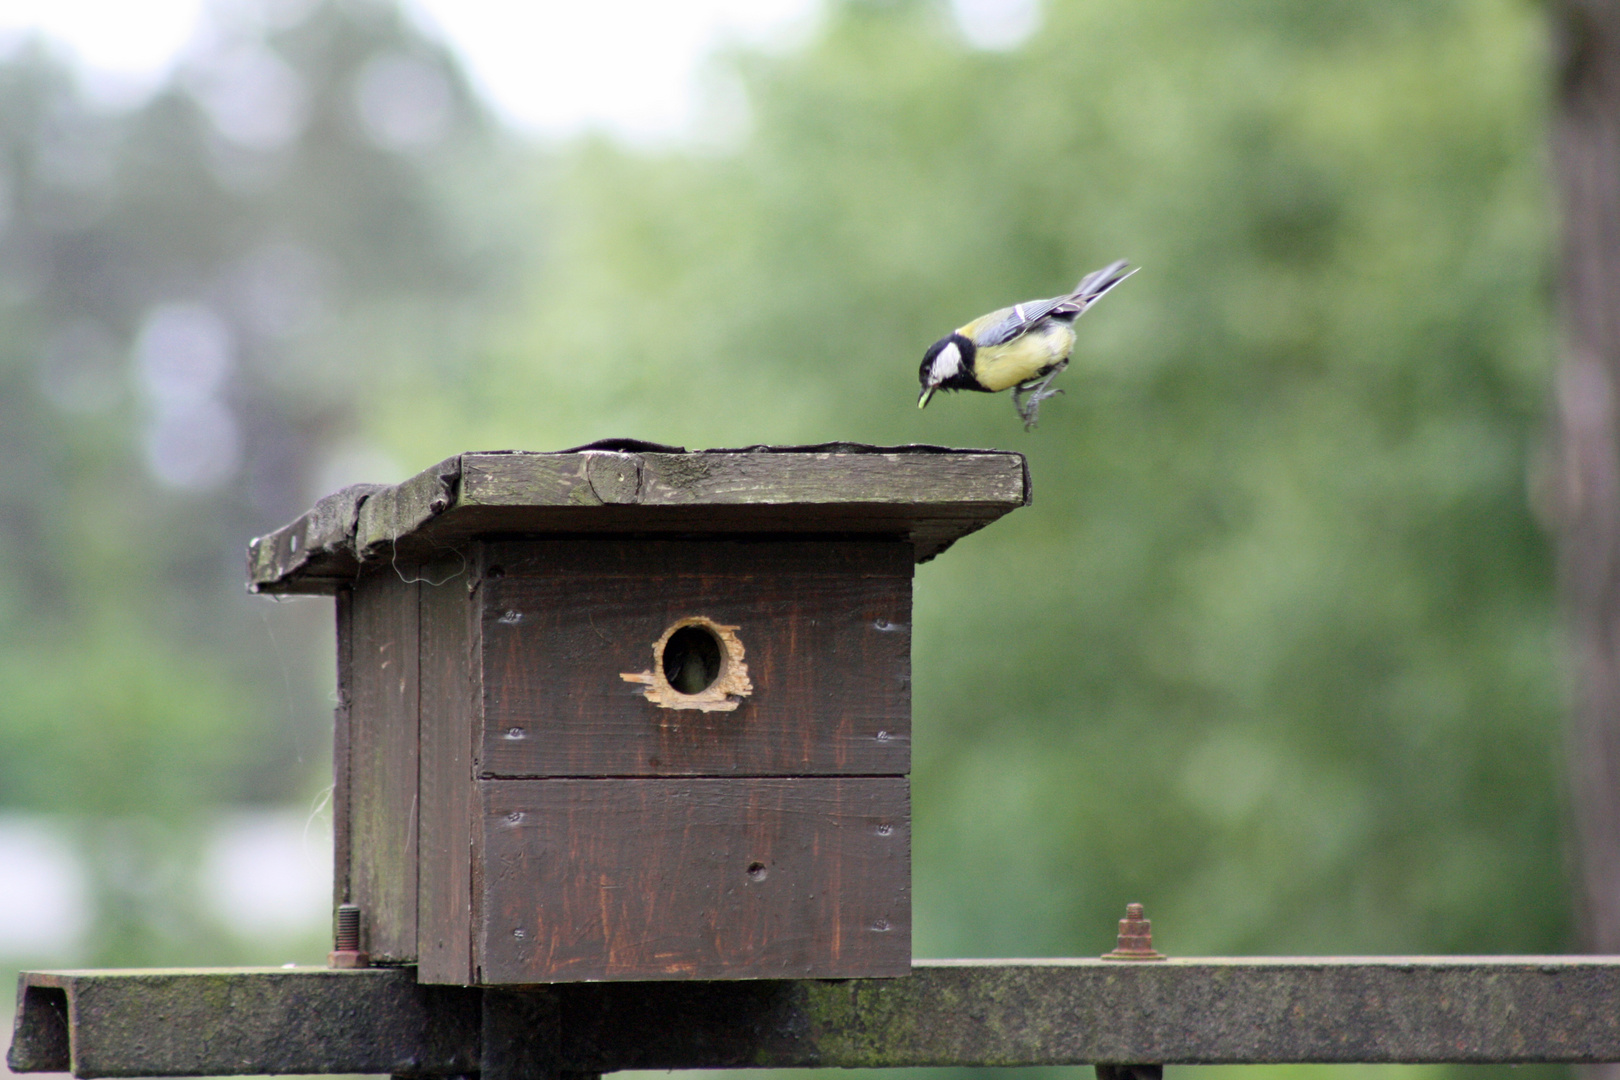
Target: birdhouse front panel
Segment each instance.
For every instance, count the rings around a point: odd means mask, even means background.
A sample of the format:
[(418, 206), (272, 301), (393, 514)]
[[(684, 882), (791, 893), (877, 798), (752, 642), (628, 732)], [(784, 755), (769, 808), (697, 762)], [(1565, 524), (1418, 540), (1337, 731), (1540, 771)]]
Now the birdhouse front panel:
[(909, 799), (904, 777), (684, 778), (502, 780), (483, 784), (484, 914), (478, 929), (479, 982), (505, 984), (609, 979), (846, 977), (905, 974), (910, 968)]
[(480, 581), (482, 709), (480, 775), (488, 777), (900, 775), (910, 772), (910, 618), (913, 563), (910, 546), (901, 541), (537, 540), (486, 544)]
[(539, 540), (482, 543), (476, 551), (480, 704), (478, 745), (484, 876), (475, 923), (477, 976), (485, 984), (575, 979), (900, 974), (909, 968), (909, 628), (913, 553), (896, 540)]
[(338, 599), (339, 692), (335, 749), (335, 901), (360, 908), (361, 944), (373, 963), (415, 964), (420, 982), (494, 986), (609, 979), (847, 978), (905, 974), (910, 964), (910, 642), (912, 565), (1028, 500), (1023, 458), (998, 452), (844, 446), (701, 452), (619, 441), (556, 454), (465, 454), (397, 486), (346, 489), (250, 548), (250, 586), (259, 592), (334, 592)]

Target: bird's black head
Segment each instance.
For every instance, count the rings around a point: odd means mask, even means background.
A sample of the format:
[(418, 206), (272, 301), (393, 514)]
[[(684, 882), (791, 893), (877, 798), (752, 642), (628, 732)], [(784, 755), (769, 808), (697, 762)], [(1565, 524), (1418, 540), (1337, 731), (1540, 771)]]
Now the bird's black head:
[(959, 333), (953, 333), (931, 345), (926, 352), (919, 369), (919, 380), (922, 387), (918, 407), (926, 404), (935, 389), (979, 389), (973, 374), (973, 363), (976, 350), (972, 341)]

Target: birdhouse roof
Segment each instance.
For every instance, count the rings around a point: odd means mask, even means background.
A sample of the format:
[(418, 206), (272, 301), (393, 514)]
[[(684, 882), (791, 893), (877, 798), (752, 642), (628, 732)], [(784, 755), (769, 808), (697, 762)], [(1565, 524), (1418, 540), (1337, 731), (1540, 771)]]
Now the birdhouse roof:
[(617, 438), (559, 452), (497, 451), (458, 454), (396, 485), (357, 484), (325, 497), (289, 525), (253, 540), (248, 547), (248, 587), (263, 593), (331, 593), (375, 565), (408, 566), (482, 536), (609, 535), (701, 536), (754, 535), (890, 536), (911, 541), (918, 562), (929, 560), (959, 538), (1030, 502), (1028, 467), (1021, 453), (914, 445), (883, 447), (845, 443), (693, 450)]

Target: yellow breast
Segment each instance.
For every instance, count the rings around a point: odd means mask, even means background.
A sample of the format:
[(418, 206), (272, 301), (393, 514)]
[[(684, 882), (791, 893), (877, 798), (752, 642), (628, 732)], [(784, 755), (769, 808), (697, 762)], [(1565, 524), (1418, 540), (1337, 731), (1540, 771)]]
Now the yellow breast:
[(1068, 359), (1076, 335), (1071, 327), (1062, 323), (1050, 322), (1039, 328), (1002, 345), (979, 348), (974, 356), (974, 374), (980, 384), (991, 391), (1001, 391), (1035, 378)]

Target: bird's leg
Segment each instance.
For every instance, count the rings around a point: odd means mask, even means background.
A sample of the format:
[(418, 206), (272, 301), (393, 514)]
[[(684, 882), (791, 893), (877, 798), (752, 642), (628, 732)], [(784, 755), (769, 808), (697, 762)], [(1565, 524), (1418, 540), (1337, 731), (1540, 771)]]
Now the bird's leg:
[[(1031, 430), (1037, 425), (1037, 418), (1040, 403), (1050, 397), (1065, 392), (1060, 388), (1049, 388), (1049, 385), (1061, 369), (1055, 369), (1038, 382), (1033, 380), (1016, 386), (1013, 393), (1015, 408), (1025, 425), (1026, 431)], [(1026, 392), (1029, 396), (1027, 402), (1022, 399)]]
[(1022, 420), (1027, 422), (1028, 418), (1024, 404), (1022, 399), (1028, 388), (1034, 384), (1028, 383), (1024, 383), (1014, 387), (1011, 395), (1016, 411)]

